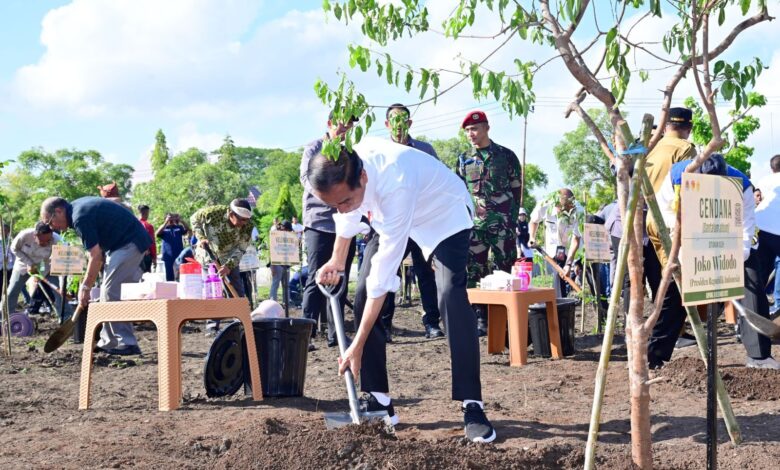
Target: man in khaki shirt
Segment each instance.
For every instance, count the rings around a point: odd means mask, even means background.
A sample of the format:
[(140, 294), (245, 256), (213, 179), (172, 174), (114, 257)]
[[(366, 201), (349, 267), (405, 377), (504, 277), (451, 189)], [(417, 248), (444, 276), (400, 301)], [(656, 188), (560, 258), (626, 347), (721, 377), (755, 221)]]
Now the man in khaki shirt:
[[(692, 143), (688, 142), (692, 127), (692, 111), (686, 108), (670, 108), (669, 119), (664, 129), (664, 136), (648, 156), (646, 170), (655, 193), (659, 192), (665, 179), (669, 178), (669, 172), (673, 164), (685, 160), (691, 160), (695, 155), (696, 149)], [(648, 346), (648, 364), (653, 369), (662, 367), (663, 363), (669, 361), (686, 318), (686, 314), (676, 283), (671, 283), (664, 298), (661, 314), (652, 332)], [(662, 268), (667, 262), (657, 227), (650, 211), (648, 211), (646, 224), (648, 237), (653, 244), (654, 250), (646, 250), (644, 264), (645, 272), (655, 301), (662, 274)], [(680, 341), (687, 339), (681, 336)]]

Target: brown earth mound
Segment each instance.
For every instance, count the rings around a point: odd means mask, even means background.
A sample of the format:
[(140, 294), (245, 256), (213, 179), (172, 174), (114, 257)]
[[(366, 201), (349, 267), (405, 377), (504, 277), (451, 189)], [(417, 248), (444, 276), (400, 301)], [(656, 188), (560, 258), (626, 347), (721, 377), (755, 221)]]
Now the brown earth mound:
[[(720, 370), (724, 383), (731, 398), (750, 400), (759, 400), (763, 401), (780, 399), (780, 371), (768, 369), (756, 369), (741, 367), (729, 367)], [(706, 391), (707, 378), (705, 364), (699, 358), (685, 357), (670, 362), (662, 369), (662, 375), (670, 379), (671, 383), (681, 387), (698, 391)]]
[(334, 430), (327, 430), (322, 426), (300, 425), (269, 418), (260, 425), (244, 430), (230, 452), (218, 460), (217, 468), (302, 468), (322, 469), (341, 468), (364, 469), (417, 469), (421, 468), (508, 469), (568, 469), (581, 468), (584, 461), (583, 448), (566, 444), (520, 449), (502, 449), (490, 444), (475, 444), (467, 442), (463, 437), (440, 440), (412, 439), (399, 439), (380, 424), (366, 424), (359, 426), (349, 426)]

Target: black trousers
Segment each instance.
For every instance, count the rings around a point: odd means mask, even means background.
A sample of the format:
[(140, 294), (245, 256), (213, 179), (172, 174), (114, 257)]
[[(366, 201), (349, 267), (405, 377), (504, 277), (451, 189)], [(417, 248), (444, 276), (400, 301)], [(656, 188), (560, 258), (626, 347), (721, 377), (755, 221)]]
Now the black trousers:
[[(414, 274), (417, 279), (424, 314), (422, 318), (423, 325), (427, 327), (439, 327), (440, 321), (440, 314), (438, 306), (436, 282), (434, 272), (430, 264), (425, 258), (420, 248), (413, 240), (409, 239), (404, 256), (405, 259), (411, 252)], [(391, 328), (395, 310), (394, 307), (394, 295), (389, 305), (384, 305), (382, 313), (382, 323), (386, 329)], [(375, 233), (371, 238), (379, 238)]]
[[(468, 300), (466, 291), (467, 283), (466, 267), (469, 255), (470, 230), (464, 230), (453, 235), (444, 240), (434, 249), (432, 258), (438, 297), (438, 305), (446, 330), (450, 349), (452, 378), (452, 400), (481, 400), (479, 349), (476, 325), (476, 317)], [(363, 351), (363, 359), (360, 376), (361, 391), (389, 393), (386, 358), (386, 345), (383, 325), (378, 320), (372, 327)], [(367, 299), (366, 280), (371, 268), (370, 262), (379, 245), (379, 237), (373, 237), (367, 244), (364, 255), (364, 264), (360, 272), (355, 300), (355, 322), (360, 323)]]
[[(686, 310), (683, 306), (679, 290), (675, 282), (671, 282), (664, 298), (660, 315), (657, 322), (652, 331), (648, 346), (648, 361), (651, 366), (659, 365), (670, 360), (677, 340), (686, 319)], [(662, 276), (662, 268), (651, 243), (648, 248), (644, 250), (644, 262), (645, 274), (651, 289), (653, 303), (655, 300)]]
[[(760, 252), (752, 249), (750, 256), (744, 263), (745, 275), (745, 296), (742, 302), (745, 308), (749, 309), (764, 317), (769, 318), (769, 306), (767, 297), (765, 293), (766, 278), (762, 276), (762, 265)], [(738, 320), (742, 342), (749, 357), (756, 359), (765, 359), (771, 355), (771, 340), (765, 336), (760, 334), (746, 323), (743, 317), (739, 315)], [(776, 238), (780, 241), (780, 237)]]
[[(309, 275), (303, 291), (302, 310), (305, 318), (327, 321), (328, 325), (327, 337), (329, 342), (335, 341), (335, 328), (333, 324), (332, 314), (329, 309), (327, 300), (317, 286), (315, 272), (331, 258), (336, 237), (335, 233), (324, 232), (306, 227), (304, 233), (304, 242), (306, 246)], [(354, 238), (350, 245), (345, 268), (345, 279), (349, 279), (350, 272), (355, 253), (356, 245)], [(346, 288), (340, 300), (342, 311), (344, 307), (347, 296)], [(312, 332), (313, 337), (316, 333), (316, 327)]]

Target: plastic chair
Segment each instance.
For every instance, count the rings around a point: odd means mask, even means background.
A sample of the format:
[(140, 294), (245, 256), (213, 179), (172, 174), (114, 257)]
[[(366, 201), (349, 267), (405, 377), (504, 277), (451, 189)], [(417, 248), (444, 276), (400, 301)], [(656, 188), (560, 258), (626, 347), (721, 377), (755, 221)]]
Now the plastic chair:
[(555, 290), (551, 288), (530, 288), (526, 291), (493, 291), (477, 289), (467, 289), (470, 304), (488, 304), (488, 354), (501, 354), (504, 350), (508, 322), (509, 329), (510, 366), (517, 367), (527, 364), (528, 332), (528, 309), (531, 304), (542, 302), (546, 304), (547, 319), (551, 353), (553, 358), (558, 359), (562, 358), (562, 350), (559, 327)]
[(244, 297), (234, 299), (213, 299), (207, 300), (189, 299), (110, 302), (99, 302), (90, 304), (86, 327), (80, 384), (79, 409), (88, 409), (90, 404), (91, 371), (95, 344), (95, 335), (98, 325), (104, 322), (131, 322), (150, 321), (155, 324), (158, 334), (158, 378), (159, 410), (164, 411), (174, 410), (179, 407), (182, 395), (181, 378), (181, 325), (190, 320), (236, 318), (242, 323), (246, 339), (252, 387), (253, 400), (262, 400), (262, 389), (260, 381), (259, 365), (248, 301)]

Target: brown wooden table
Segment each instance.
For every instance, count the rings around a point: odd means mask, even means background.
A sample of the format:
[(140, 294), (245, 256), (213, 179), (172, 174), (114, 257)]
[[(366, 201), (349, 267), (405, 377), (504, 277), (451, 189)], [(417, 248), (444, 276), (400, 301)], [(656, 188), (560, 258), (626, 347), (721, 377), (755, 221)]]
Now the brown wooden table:
[(493, 291), (477, 289), (467, 289), (470, 304), (486, 304), (488, 309), (488, 354), (498, 354), (504, 351), (508, 323), (509, 330), (510, 366), (519, 367), (527, 363), (528, 332), (528, 309), (531, 304), (538, 303), (545, 303), (547, 308), (547, 319), (552, 357), (559, 360), (562, 356), (562, 352), (555, 291), (553, 288), (531, 288), (526, 291)]

